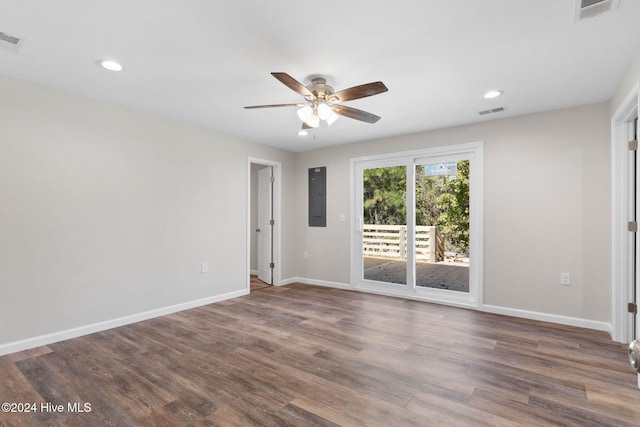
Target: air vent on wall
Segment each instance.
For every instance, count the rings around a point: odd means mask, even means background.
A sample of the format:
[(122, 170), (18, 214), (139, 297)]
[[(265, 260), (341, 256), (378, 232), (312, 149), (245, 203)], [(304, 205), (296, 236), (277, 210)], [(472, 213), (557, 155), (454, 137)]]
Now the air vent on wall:
[(608, 11), (617, 9), (621, 0), (574, 0), (574, 23), (580, 20), (596, 16)]
[(498, 107), (496, 108), (491, 109), (480, 111), (479, 110), (479, 115), (485, 115), (497, 113), (505, 111), (505, 107)]
[(24, 41), (24, 40), (10, 34), (2, 32), (0, 32), (0, 47), (17, 53), (20, 49)]

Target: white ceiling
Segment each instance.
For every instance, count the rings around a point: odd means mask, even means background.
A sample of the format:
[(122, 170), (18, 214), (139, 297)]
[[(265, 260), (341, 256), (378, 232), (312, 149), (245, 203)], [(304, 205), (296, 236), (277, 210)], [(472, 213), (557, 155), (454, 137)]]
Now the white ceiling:
[[(0, 0), (0, 31), (25, 39), (19, 54), (0, 48), (0, 73), (200, 125), (247, 140), (297, 151), (383, 137), (608, 100), (633, 57), (640, 51), (640, 38), (637, 34), (640, 0), (623, 0), (617, 10), (574, 24), (574, 0), (354, 0), (346, 1), (257, 0)], [(336, 90), (380, 80), (389, 88), (389, 92), (345, 104), (383, 117), (376, 125), (341, 117), (332, 127), (321, 127), (305, 138), (295, 135), (301, 124), (294, 108), (244, 110), (245, 105), (299, 102), (302, 98), (270, 75), (272, 71), (285, 72), (307, 85), (309, 76), (322, 74)], [(107, 72), (95, 64), (100, 58), (116, 58), (127, 68), (122, 73)], [(496, 100), (484, 100), (482, 94), (490, 88), (504, 89), (504, 95)], [(506, 112), (480, 117), (478, 111), (503, 106)]]

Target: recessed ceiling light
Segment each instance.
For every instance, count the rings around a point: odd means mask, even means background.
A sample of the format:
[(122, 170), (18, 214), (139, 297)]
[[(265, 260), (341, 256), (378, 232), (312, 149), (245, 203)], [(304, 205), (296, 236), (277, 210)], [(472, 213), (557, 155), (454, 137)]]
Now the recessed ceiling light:
[(503, 91), (499, 90), (489, 90), (484, 94), (484, 98), (486, 99), (490, 99), (498, 97), (503, 94)]
[(119, 63), (115, 61), (111, 60), (100, 60), (98, 62), (101, 67), (110, 71), (121, 71), (123, 70), (123, 66)]
[(298, 131), (297, 135), (302, 136), (307, 136), (308, 134), (309, 133), (305, 130), (302, 130)]

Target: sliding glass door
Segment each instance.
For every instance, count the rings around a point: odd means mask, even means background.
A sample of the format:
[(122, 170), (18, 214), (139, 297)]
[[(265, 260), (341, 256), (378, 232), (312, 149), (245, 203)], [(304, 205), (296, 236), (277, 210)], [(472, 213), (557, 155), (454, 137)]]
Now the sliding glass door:
[(407, 285), (407, 279), (407, 199), (406, 195), (407, 169), (406, 165), (394, 165), (396, 166), (366, 167), (362, 169), (361, 215), (362, 219), (362, 276), (364, 280), (397, 285)]
[(478, 214), (479, 172), (482, 144), (472, 144), (434, 150), (427, 150), (384, 158), (353, 160), (355, 222), (353, 240), (353, 269), (356, 288), (370, 291), (466, 305), (478, 305), (480, 297), (480, 266), (474, 258), (479, 254)]
[(470, 161), (463, 156), (447, 156), (440, 158), (417, 159), (415, 167), (415, 180), (416, 230), (415, 251), (416, 291), (420, 292), (425, 288), (445, 290), (455, 292), (469, 292), (469, 268), (470, 264), (469, 249), (469, 218), (470, 210), (469, 173)]

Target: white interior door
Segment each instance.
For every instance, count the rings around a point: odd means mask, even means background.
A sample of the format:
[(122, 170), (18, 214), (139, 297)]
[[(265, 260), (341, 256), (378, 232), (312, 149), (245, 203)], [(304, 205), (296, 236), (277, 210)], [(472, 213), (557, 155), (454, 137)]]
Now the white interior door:
[[(637, 310), (637, 292), (640, 280), (640, 276), (638, 273), (638, 266), (640, 263), (640, 240), (636, 231), (631, 226), (627, 235), (628, 256), (627, 265), (628, 268), (627, 295), (626, 305), (628, 305), (627, 321), (627, 341), (629, 342), (638, 339)], [(640, 197), (638, 197), (638, 191), (640, 188), (640, 174), (638, 174), (638, 151), (630, 145), (628, 155), (628, 210), (627, 217), (630, 224), (638, 222), (638, 218)], [(628, 127), (629, 141), (636, 140), (636, 120), (628, 122)]]
[[(629, 314), (628, 314), (630, 341), (638, 339), (637, 317), (636, 310), (631, 310), (631, 304), (636, 304), (636, 295), (638, 284), (638, 258), (640, 255), (639, 245), (640, 241), (636, 232), (629, 232), (629, 276), (630, 282), (628, 288)], [(638, 155), (637, 150), (629, 150), (629, 221), (637, 224), (638, 218), (638, 202), (640, 201), (637, 193), (639, 188), (638, 181), (639, 176), (638, 171)], [(630, 134), (635, 138), (635, 122), (631, 122)]]
[[(629, 341), (639, 340), (640, 336), (640, 326), (638, 312), (638, 295), (640, 295), (640, 275), (638, 269), (640, 265), (640, 239), (637, 230), (638, 218), (640, 211), (640, 196), (638, 193), (640, 189), (640, 179), (637, 143), (638, 137), (637, 127), (638, 125), (638, 118), (628, 123), (629, 127), (630, 140), (636, 141), (636, 148), (629, 151), (629, 165), (628, 169), (629, 181), (629, 220), (636, 224), (636, 229), (630, 233), (628, 242), (629, 246), (629, 283), (627, 292), (629, 304), (628, 317), (629, 326), (628, 330), (629, 334)], [(637, 373), (637, 380), (638, 388), (640, 388), (640, 373)]]
[[(635, 224), (635, 229), (629, 235), (629, 283), (627, 292), (629, 304), (628, 315), (630, 341), (635, 342), (640, 338), (640, 329), (638, 312), (638, 296), (640, 293), (640, 275), (638, 269), (640, 265), (640, 236), (638, 236), (637, 224), (639, 220), (640, 206), (640, 196), (638, 192), (640, 189), (640, 179), (637, 143), (637, 130), (638, 118), (629, 123), (629, 133), (631, 136), (630, 140), (635, 141), (635, 149), (631, 149), (633, 144), (630, 144), (629, 159), (629, 196), (629, 220)], [(637, 375), (637, 384), (640, 389), (640, 372)]]
[(272, 174), (272, 167), (266, 167), (258, 171), (258, 229), (256, 230), (258, 234), (258, 278), (265, 283), (272, 284), (273, 272), (272, 242), (273, 218), (273, 210), (272, 195), (273, 191)]
[[(633, 326), (633, 339), (636, 340), (640, 338), (640, 316), (638, 316), (638, 311), (640, 291), (640, 275), (638, 269), (640, 265), (640, 240), (638, 237), (638, 233), (634, 233), (634, 248), (633, 273), (634, 282), (632, 286), (632, 296), (631, 300), (635, 307), (632, 318)], [(639, 222), (638, 214), (640, 210), (640, 178), (638, 156), (638, 149), (634, 153), (633, 167), (634, 185), (633, 203), (634, 205), (634, 221)], [(632, 135), (637, 145), (638, 137), (638, 116), (633, 122)], [(638, 383), (640, 387), (640, 373), (638, 376)]]

